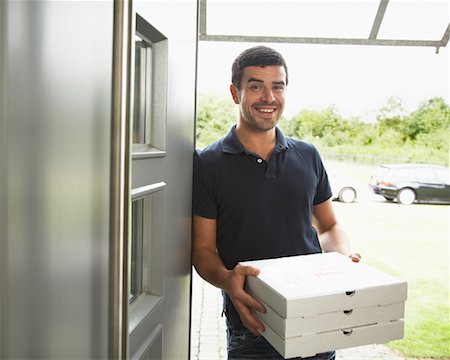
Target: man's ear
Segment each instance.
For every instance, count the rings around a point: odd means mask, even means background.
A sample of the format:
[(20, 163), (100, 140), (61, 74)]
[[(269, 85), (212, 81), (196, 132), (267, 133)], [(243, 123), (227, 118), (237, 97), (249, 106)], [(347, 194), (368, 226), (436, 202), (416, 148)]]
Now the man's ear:
[(230, 86), (230, 90), (233, 100), (236, 103), (234, 104), (239, 104), (240, 102), (239, 95), (238, 91), (234, 85), (235, 84), (231, 84)]

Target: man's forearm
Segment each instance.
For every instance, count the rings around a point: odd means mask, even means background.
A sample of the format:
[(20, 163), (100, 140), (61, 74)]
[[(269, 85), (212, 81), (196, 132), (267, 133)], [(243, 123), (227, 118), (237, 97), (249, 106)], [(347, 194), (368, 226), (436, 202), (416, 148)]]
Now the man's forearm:
[(349, 242), (347, 235), (342, 227), (337, 223), (326, 231), (319, 235), (319, 241), (324, 252), (338, 252), (344, 255), (349, 256), (351, 253)]
[(196, 250), (193, 256), (192, 262), (196, 270), (201, 277), (205, 280), (217, 287), (223, 289), (226, 287), (226, 282), (230, 275), (231, 271), (227, 269), (218, 255), (217, 252), (213, 252), (209, 250), (204, 249), (200, 250)]

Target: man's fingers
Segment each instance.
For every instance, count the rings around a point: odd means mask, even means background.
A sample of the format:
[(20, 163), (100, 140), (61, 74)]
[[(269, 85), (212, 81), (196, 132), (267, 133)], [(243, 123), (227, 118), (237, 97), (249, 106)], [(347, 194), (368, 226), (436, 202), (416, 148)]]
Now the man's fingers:
[[(265, 313), (266, 311), (265, 307), (259, 302), (245, 291), (245, 290), (241, 289), (243, 290), (234, 296), (246, 306), (250, 308), (254, 309), (260, 312)], [(235, 273), (242, 276), (256, 276), (260, 273), (259, 269), (249, 266), (237, 265), (234, 269)]]
[(252, 318), (255, 319), (255, 320), (247, 324), (243, 323), (254, 335), (259, 336), (265, 331), (265, 328), (261, 321), (258, 318), (254, 317)]
[(254, 335), (260, 335), (260, 333), (265, 331), (265, 328), (262, 322), (254, 315), (249, 307), (242, 303), (236, 302), (235, 303), (235, 307), (237, 311), (244, 326), (250, 330)]
[(361, 255), (358, 253), (354, 253), (350, 255), (351, 260), (354, 262), (359, 262), (361, 259)]
[(232, 278), (235, 286), (230, 286), (228, 293), (231, 298), (243, 324), (247, 328), (255, 335), (260, 335), (261, 332), (265, 331), (265, 328), (263, 324), (251, 311), (255, 310), (265, 314), (266, 310), (265, 307), (250, 295), (243, 289), (246, 276), (258, 276), (261, 270), (250, 266), (236, 265), (233, 271), (234, 275)]
[(266, 311), (265, 307), (258, 301), (250, 295), (247, 293), (244, 294), (242, 301), (243, 299), (243, 303), (248, 307), (257, 310), (258, 312), (265, 313)]
[(255, 276), (259, 275), (260, 271), (259, 269), (249, 266), (237, 265), (236, 266), (234, 269), (235, 272), (240, 275), (249, 276)]

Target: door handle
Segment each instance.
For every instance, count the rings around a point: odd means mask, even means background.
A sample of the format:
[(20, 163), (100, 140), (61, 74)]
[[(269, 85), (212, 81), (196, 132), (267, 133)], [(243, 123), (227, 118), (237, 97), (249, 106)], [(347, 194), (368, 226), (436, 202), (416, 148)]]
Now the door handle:
[(110, 184), (109, 244), (109, 275), (108, 298), (108, 359), (128, 359), (128, 256), (130, 200), (130, 171), (131, 125), (130, 116), (131, 102), (130, 93), (132, 77), (132, 39), (134, 27), (133, 5), (131, 0), (114, 0), (113, 37), (113, 57), (111, 127)]

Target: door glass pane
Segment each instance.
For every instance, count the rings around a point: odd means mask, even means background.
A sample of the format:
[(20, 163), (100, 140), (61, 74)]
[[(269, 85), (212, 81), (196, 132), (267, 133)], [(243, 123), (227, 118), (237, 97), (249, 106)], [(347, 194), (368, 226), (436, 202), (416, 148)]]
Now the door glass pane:
[(144, 252), (143, 250), (144, 242), (144, 199), (132, 201), (132, 217), (131, 244), (129, 254), (129, 278), (130, 290), (129, 295), (130, 301), (134, 300), (144, 291), (143, 276), (144, 260), (143, 256)]
[(152, 60), (153, 54), (151, 44), (142, 39), (136, 35), (135, 40), (135, 71), (134, 94), (133, 136), (133, 144), (150, 144), (152, 135), (151, 103), (152, 79)]
[(166, 142), (167, 71), (168, 61), (168, 43), (167, 38), (143, 18), (136, 13), (136, 29), (134, 39), (135, 50), (133, 95), (132, 136), (133, 141), (132, 152), (133, 159), (165, 156)]

